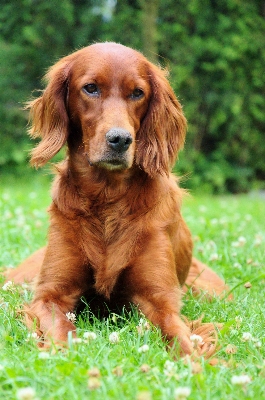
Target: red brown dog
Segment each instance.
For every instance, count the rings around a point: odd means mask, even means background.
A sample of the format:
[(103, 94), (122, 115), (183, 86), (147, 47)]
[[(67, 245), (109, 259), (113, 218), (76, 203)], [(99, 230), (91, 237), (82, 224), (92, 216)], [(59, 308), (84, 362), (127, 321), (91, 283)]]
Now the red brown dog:
[(46, 77), (48, 84), (42, 95), (29, 104), (32, 120), (31, 137), (42, 139), (32, 153), (31, 164), (37, 167), (44, 166), (66, 143), (69, 155), (57, 168), (57, 174), (52, 191), (52, 203), (49, 210), (50, 224), (47, 248), (38, 251), (18, 268), (8, 274), (8, 278), (18, 282), (31, 279), (38, 274), (33, 298), (27, 314), (38, 322), (38, 328), (45, 338), (57, 342), (65, 342), (69, 331), (75, 332), (75, 326), (66, 318), (66, 313), (74, 311), (81, 297), (96, 297), (102, 302), (124, 304), (135, 303), (152, 323), (160, 327), (163, 334), (171, 345), (177, 338), (182, 354), (192, 354), (191, 331), (180, 317), (182, 289), (185, 282), (196, 291), (203, 289), (220, 294), (225, 288), (223, 281), (209, 268), (192, 258), (192, 238), (180, 212), (183, 193), (170, 171), (185, 140), (186, 121), (179, 103), (165, 76), (165, 72), (151, 63), (139, 52), (115, 43), (102, 43), (89, 46), (63, 58), (50, 69)]

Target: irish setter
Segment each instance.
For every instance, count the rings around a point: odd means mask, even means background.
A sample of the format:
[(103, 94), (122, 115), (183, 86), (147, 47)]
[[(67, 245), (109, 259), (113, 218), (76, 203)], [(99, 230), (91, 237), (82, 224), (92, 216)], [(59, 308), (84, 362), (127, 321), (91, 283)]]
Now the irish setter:
[(186, 122), (181, 106), (167, 80), (165, 72), (151, 63), (139, 52), (115, 43), (92, 44), (63, 58), (52, 67), (47, 74), (47, 86), (40, 97), (30, 103), (32, 123), (31, 138), (41, 137), (41, 141), (32, 152), (31, 162), (34, 167), (44, 166), (66, 143), (69, 155), (57, 168), (57, 174), (52, 191), (52, 203), (49, 209), (50, 223), (47, 248), (40, 250), (23, 263), (19, 268), (7, 274), (7, 278), (18, 282), (31, 279), (38, 273), (32, 302), (27, 310), (28, 320), (36, 320), (45, 341), (66, 342), (70, 330), (75, 335), (76, 327), (67, 319), (66, 313), (75, 311), (82, 295), (98, 307), (99, 303), (125, 305), (134, 303), (153, 324), (161, 328), (162, 333), (172, 346), (177, 340), (181, 354), (189, 354), (193, 351), (190, 329), (180, 316), (182, 291), (182, 285), (192, 286), (195, 291), (203, 289), (220, 294), (225, 288), (224, 282), (209, 268), (192, 258), (192, 238), (180, 212), (183, 192), (179, 187), (176, 179), (170, 172), (185, 138)]

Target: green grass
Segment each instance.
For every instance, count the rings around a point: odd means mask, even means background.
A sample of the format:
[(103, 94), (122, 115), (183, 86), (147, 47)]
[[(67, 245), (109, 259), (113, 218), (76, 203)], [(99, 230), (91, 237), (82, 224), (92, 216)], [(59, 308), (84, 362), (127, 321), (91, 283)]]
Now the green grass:
[[(230, 285), (234, 297), (233, 302), (215, 299), (210, 303), (187, 294), (184, 298), (183, 313), (190, 319), (195, 319), (204, 314), (204, 321), (222, 322), (224, 326), (219, 335), (220, 350), (217, 355), (220, 364), (213, 366), (201, 358), (198, 372), (182, 359), (176, 360), (166, 351), (158, 329), (145, 330), (143, 335), (138, 333), (139, 317), (134, 311), (120, 316), (111, 315), (109, 319), (102, 321), (93, 316), (88, 322), (84, 316), (78, 316), (76, 322), (80, 338), (87, 331), (96, 332), (97, 338), (86, 343), (77, 344), (70, 341), (69, 348), (61, 351), (39, 352), (33, 338), (28, 339), (28, 333), (21, 321), (18, 312), (23, 302), (30, 300), (31, 294), (27, 287), (19, 287), (12, 290), (0, 290), (0, 399), (17, 399), (17, 392), (20, 388), (31, 387), (37, 392), (35, 398), (46, 400), (120, 399), (174, 399), (176, 387), (187, 387), (191, 389), (190, 399), (214, 400), (219, 399), (264, 399), (265, 357), (264, 319), (265, 314), (264, 295), (265, 273), (264, 269), (265, 231), (264, 221), (265, 209), (264, 199), (245, 195), (238, 196), (186, 198), (184, 202), (183, 212), (194, 237), (196, 256), (216, 270)], [(0, 265), (15, 266), (36, 249), (44, 244), (48, 225), (46, 210), (50, 202), (48, 179), (26, 179), (17, 180), (9, 178), (2, 181), (0, 196), (1, 222), (1, 244)], [(248, 375), (252, 382), (239, 387), (231, 382), (232, 376)], [(120, 340), (115, 345), (109, 342), (110, 332), (118, 332)], [(96, 366), (100, 372), (100, 377), (90, 377), (88, 371)], [(226, 354), (227, 345), (236, 346), (236, 354)], [(147, 352), (138, 352), (143, 343), (150, 347)], [(243, 341), (245, 332), (252, 334), (252, 340)], [(252, 286), (248, 289), (243, 285), (249, 281)], [(122, 373), (114, 374), (117, 366)], [(143, 364), (148, 371), (143, 372)], [(89, 385), (100, 386), (93, 389)]]

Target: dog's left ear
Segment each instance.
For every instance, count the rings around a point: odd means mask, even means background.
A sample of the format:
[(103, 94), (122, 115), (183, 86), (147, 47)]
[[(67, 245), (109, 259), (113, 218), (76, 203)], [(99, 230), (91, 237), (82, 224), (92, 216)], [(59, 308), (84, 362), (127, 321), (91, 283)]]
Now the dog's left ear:
[(40, 143), (31, 151), (31, 164), (36, 167), (40, 167), (47, 163), (55, 154), (57, 154), (66, 142), (69, 134), (69, 120), (66, 108), (66, 102), (68, 86), (68, 79), (71, 67), (72, 56), (68, 56), (56, 63), (48, 72), (45, 77), (45, 79), (48, 83), (46, 88), (40, 97), (28, 103), (26, 108), (30, 110), (30, 118), (32, 121), (32, 126), (29, 133), (32, 138), (41, 138)]
[(185, 140), (186, 130), (186, 120), (182, 111), (182, 108), (165, 76), (166, 74), (164, 71), (150, 63), (148, 75), (149, 75), (152, 92), (151, 98), (148, 110), (137, 136), (138, 143), (136, 157), (136, 162), (149, 176), (153, 177), (159, 173), (168, 175), (177, 157), (178, 152), (183, 146)]

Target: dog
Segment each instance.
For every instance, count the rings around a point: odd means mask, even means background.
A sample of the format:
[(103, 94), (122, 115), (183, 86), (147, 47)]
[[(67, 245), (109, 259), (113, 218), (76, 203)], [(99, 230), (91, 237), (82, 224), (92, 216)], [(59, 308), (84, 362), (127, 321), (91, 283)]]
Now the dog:
[(56, 167), (57, 173), (52, 189), (52, 203), (49, 209), (50, 221), (47, 247), (39, 250), (17, 268), (6, 273), (6, 277), (16, 283), (36, 279), (33, 299), (26, 312), (28, 327), (37, 322), (37, 329), (43, 337), (43, 343), (66, 343), (69, 330), (75, 335), (76, 327), (65, 315), (76, 310), (82, 296), (97, 307), (101, 304), (136, 305), (151, 323), (159, 327), (169, 346), (178, 348), (181, 355), (192, 353), (191, 328), (181, 317), (181, 309), (183, 288), (190, 287), (195, 293), (205, 289), (210, 295), (220, 294), (227, 289), (225, 283), (209, 268), (192, 257), (192, 237), (181, 213), (181, 204), (184, 192), (178, 185), (178, 179), (172, 175), (171, 170), (184, 143), (186, 131), (186, 121), (181, 107), (167, 79), (165, 71), (149, 62), (141, 53), (119, 44), (109, 42), (90, 45), (59, 60), (46, 74), (47, 85), (41, 96), (28, 104), (32, 126), (30, 133), (32, 138), (42, 138), (31, 154), (31, 165), (42, 168), (66, 144), (68, 157)]

